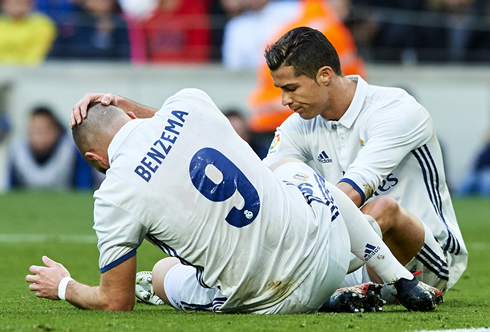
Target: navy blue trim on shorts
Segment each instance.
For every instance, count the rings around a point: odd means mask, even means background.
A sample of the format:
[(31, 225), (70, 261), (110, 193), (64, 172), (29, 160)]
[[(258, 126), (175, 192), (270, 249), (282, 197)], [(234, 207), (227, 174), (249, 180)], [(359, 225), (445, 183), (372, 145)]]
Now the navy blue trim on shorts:
[(432, 251), (432, 249), (424, 243), (424, 245), (416, 256), (419, 261), (426, 267), (430, 270), (440, 279), (448, 281), (449, 279), (449, 274), (448, 265), (445, 261), (438, 257), (436, 253)]
[(344, 182), (349, 184), (360, 194), (361, 198), (361, 206), (364, 204), (365, 200), (365, 195), (364, 193), (358, 185), (353, 181), (347, 178), (343, 178), (338, 182)]
[(107, 272), (109, 270), (124, 262), (130, 258), (136, 255), (136, 249), (133, 249), (133, 250), (129, 252), (123, 256), (109, 264), (104, 267), (100, 269), (101, 273)]
[(220, 309), (223, 304), (227, 301), (227, 297), (218, 297), (213, 299), (210, 303), (202, 304), (196, 304), (184, 302), (182, 301), (180, 302), (184, 310), (194, 310), (207, 311), (211, 311), (215, 312)]
[(460, 254), (461, 246), (457, 239), (450, 230), (445, 220), (442, 209), (442, 200), (439, 188), (439, 174), (436, 165), (428, 148), (427, 144), (412, 151), (412, 153), (417, 160), (420, 166), (424, 180), (429, 199), (436, 213), (448, 232), (448, 238), (446, 244), (443, 248), (443, 250), (456, 255)]
[(212, 288), (207, 286), (203, 278), (204, 268), (198, 265), (194, 265), (178, 255), (177, 251), (162, 241), (158, 239), (153, 235), (147, 234), (146, 238), (148, 241), (156, 246), (168, 255), (174, 257), (178, 258), (183, 265), (195, 267), (196, 271), (196, 277), (200, 285), (205, 288)]

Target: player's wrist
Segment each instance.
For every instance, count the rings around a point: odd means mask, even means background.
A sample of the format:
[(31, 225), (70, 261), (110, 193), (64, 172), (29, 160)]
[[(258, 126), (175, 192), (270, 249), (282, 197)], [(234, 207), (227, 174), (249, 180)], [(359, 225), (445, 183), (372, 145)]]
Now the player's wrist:
[(60, 300), (66, 300), (66, 289), (69, 281), (74, 280), (70, 277), (63, 277), (58, 286), (58, 296)]

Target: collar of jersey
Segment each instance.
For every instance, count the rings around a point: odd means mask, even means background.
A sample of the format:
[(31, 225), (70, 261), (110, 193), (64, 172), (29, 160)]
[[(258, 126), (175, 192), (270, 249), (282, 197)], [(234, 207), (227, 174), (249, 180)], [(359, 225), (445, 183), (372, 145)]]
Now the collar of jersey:
[(133, 130), (140, 124), (145, 120), (143, 119), (134, 119), (127, 122), (116, 134), (109, 145), (108, 150), (108, 154), (109, 162), (110, 166), (118, 150), (123, 143)]
[(352, 101), (349, 107), (342, 117), (339, 119), (339, 123), (346, 128), (350, 128), (353, 124), (361, 111), (367, 92), (368, 86), (367, 82), (357, 75), (346, 76), (353, 81), (357, 81), (357, 85), (355, 93)]

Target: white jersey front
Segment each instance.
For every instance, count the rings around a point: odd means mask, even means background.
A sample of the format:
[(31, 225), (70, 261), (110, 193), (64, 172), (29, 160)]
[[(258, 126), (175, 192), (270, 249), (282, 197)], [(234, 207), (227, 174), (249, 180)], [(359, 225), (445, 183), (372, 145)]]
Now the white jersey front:
[(307, 206), (301, 193), (296, 186), (289, 186), (278, 180), (262, 163), (245, 141), (239, 138), (228, 121), (204, 92), (193, 89), (185, 89), (168, 99), (154, 118), (130, 120), (115, 136), (108, 149), (110, 164), (106, 179), (95, 194), (94, 226), (99, 240), (100, 266), (102, 273), (131, 257), (145, 238), (167, 253), (196, 268), (198, 281), (205, 287), (218, 287), (226, 298), (221, 310), (233, 309), (246, 311), (250, 307), (257, 308), (269, 306), (285, 298), (304, 280), (315, 264), (323, 264), (313, 253), (327, 247), (325, 240), (329, 230), (329, 221), (317, 223), (318, 218), (310, 218), (311, 210), (294, 208), (301, 205)]
[[(339, 121), (328, 121), (320, 116), (310, 120), (304, 120), (297, 114), (293, 114), (277, 129), (274, 141), (264, 162), (269, 165), (286, 157), (295, 157), (307, 163), (328, 181), (334, 183), (342, 181), (351, 184), (360, 194), (363, 202), (374, 199), (380, 195), (388, 195), (396, 199), (399, 204), (419, 217), (432, 231), (444, 251), (448, 253), (449, 275), (448, 288), (454, 285), (466, 268), (468, 254), (455, 215), (446, 182), (441, 151), (430, 116), (426, 110), (402, 89), (380, 87), (369, 85), (359, 76), (349, 76), (351, 80), (357, 81), (357, 87), (352, 103)], [(426, 257), (429, 263), (430, 257)]]

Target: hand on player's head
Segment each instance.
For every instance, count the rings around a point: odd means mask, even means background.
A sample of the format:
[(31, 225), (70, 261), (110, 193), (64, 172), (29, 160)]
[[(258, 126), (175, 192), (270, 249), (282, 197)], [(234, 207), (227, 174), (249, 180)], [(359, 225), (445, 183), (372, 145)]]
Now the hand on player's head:
[(76, 125), (82, 123), (83, 119), (87, 116), (87, 111), (88, 105), (92, 102), (100, 102), (104, 105), (108, 105), (111, 104), (116, 106), (116, 96), (110, 93), (86, 93), (84, 97), (78, 101), (72, 109), (70, 116), (70, 123), (71, 127)]

